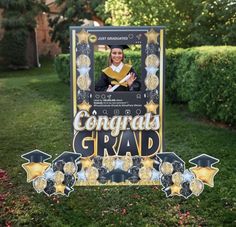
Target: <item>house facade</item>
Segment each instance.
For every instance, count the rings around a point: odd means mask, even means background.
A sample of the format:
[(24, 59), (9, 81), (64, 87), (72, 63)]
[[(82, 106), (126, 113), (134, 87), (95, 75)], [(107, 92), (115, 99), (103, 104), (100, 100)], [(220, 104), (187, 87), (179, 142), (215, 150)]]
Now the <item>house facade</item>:
[(58, 15), (59, 9), (54, 2), (54, 0), (46, 0), (46, 3), (49, 8), (49, 15), (48, 13), (42, 12), (38, 15), (36, 19), (37, 21), (37, 26), (35, 30), (36, 34), (36, 39), (38, 51), (38, 55), (41, 56), (53, 56), (57, 55), (61, 53), (61, 48), (60, 50), (59, 44), (51, 41), (50, 33), (51, 29), (49, 26), (48, 21), (48, 16), (53, 17)]
[[(61, 48), (60, 50), (59, 44), (51, 41), (50, 32), (51, 28), (49, 27), (48, 20), (48, 16), (52, 17), (57, 15), (59, 11), (59, 9), (54, 2), (54, 0), (46, 0), (45, 2), (49, 8), (49, 14), (44, 12), (42, 12), (36, 17), (37, 25), (35, 29), (35, 36), (37, 51), (37, 55), (40, 56), (54, 56), (61, 53)], [(3, 11), (4, 10), (0, 9), (0, 40), (3, 38), (4, 34), (4, 30), (1, 25), (2, 21), (2, 15)]]
[[(59, 47), (59, 43), (52, 42), (51, 40), (50, 33), (52, 29), (49, 25), (48, 21), (48, 17), (52, 18), (57, 16), (60, 10), (60, 8), (55, 4), (55, 0), (45, 0), (45, 4), (47, 5), (49, 9), (49, 13), (43, 12), (39, 13), (36, 18), (37, 24), (37, 25), (35, 29), (35, 33), (32, 38), (28, 41), (28, 49), (29, 61), (34, 55), (37, 59), (33, 62), (38, 62), (38, 57), (41, 56), (46, 56), (53, 57), (61, 53), (61, 48)], [(84, 19), (84, 26), (99, 26), (103, 24), (103, 22), (98, 18), (94, 18), (94, 21)], [(0, 40), (3, 38), (4, 34), (4, 29), (1, 28), (2, 14), (3, 10), (1, 8), (0, 11)], [(32, 64), (35, 65), (35, 63)]]

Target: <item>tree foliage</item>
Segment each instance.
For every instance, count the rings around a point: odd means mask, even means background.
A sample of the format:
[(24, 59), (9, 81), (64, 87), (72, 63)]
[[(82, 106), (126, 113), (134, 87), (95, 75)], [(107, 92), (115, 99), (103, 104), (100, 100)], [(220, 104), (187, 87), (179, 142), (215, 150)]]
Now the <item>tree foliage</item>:
[(12, 65), (19, 66), (23, 66), (27, 65), (26, 55), (27, 41), (28, 38), (36, 26), (36, 22), (35, 18), (38, 13), (42, 10), (46, 10), (47, 9), (43, 2), (44, 1), (26, 0), (0, 0), (0, 6), (3, 10), (3, 15), (2, 26), (4, 29), (4, 36), (1, 42), (1, 56), (3, 57), (7, 64)]
[(105, 11), (112, 15), (105, 21), (114, 25), (162, 25), (166, 26), (167, 34), (167, 41), (168, 47), (187, 47), (199, 45), (236, 45), (236, 0), (188, 0), (190, 1), (182, 0), (141, 0), (137, 2), (136, 0), (107, 0), (105, 4)]
[(192, 43), (198, 45), (208, 45), (212, 44), (217, 45), (236, 45), (236, 0), (209, 0), (207, 1), (202, 1), (201, 7), (202, 5), (201, 13), (195, 18), (194, 25), (194, 30), (193, 34)]
[(105, 0), (92, 0), (94, 1), (86, 0), (56, 0), (55, 2), (60, 10), (59, 14), (53, 18), (49, 18), (49, 23), (53, 30), (51, 36), (53, 41), (57, 42), (58, 40), (63, 53), (69, 52), (69, 26), (78, 26), (83, 24), (84, 19), (103, 21), (105, 16), (103, 12), (103, 8)]

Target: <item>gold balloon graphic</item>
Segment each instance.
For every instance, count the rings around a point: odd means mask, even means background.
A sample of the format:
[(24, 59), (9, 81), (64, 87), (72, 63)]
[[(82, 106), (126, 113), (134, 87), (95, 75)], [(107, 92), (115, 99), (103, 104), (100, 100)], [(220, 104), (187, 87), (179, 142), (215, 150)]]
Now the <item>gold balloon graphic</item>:
[(76, 172), (76, 167), (74, 163), (72, 162), (69, 162), (65, 163), (65, 164), (63, 168), (64, 172), (70, 174), (72, 174)]
[(204, 189), (204, 185), (203, 182), (197, 179), (193, 179), (190, 183), (190, 189), (194, 195), (199, 196), (203, 190)]
[(160, 170), (164, 175), (168, 175), (172, 174), (173, 170), (173, 165), (171, 163), (167, 162), (163, 162), (160, 168)]
[(124, 162), (122, 168), (123, 166), (123, 170), (128, 171), (129, 168), (133, 165), (133, 161), (130, 153), (127, 153), (126, 156), (123, 156), (122, 159)]
[(64, 181), (64, 174), (60, 171), (56, 171), (54, 177), (54, 179), (55, 183), (60, 184)]
[(172, 176), (172, 180), (174, 184), (178, 185), (182, 183), (183, 179), (182, 173), (180, 172), (175, 172)]
[(146, 181), (150, 180), (152, 176), (152, 173), (151, 169), (146, 167), (141, 167), (143, 168), (140, 168), (139, 172), (139, 176), (141, 180)]
[(160, 61), (157, 55), (153, 54), (149, 55), (148, 55), (145, 60), (145, 65), (149, 67), (159, 67), (160, 63)]
[(155, 75), (147, 75), (145, 81), (144, 81), (147, 88), (147, 90), (153, 90), (157, 88), (159, 84), (159, 80), (157, 76)]
[(88, 181), (92, 182), (96, 181), (99, 175), (99, 174), (98, 170), (94, 167), (90, 167), (86, 169), (85, 173), (86, 177), (88, 180)]
[(90, 90), (89, 88), (91, 84), (91, 80), (89, 76), (87, 75), (80, 75), (77, 79), (77, 84), (81, 91), (82, 90), (86, 91)]
[(80, 68), (85, 67), (89, 67), (91, 63), (91, 62), (90, 58), (86, 55), (82, 54), (83, 55), (79, 55), (77, 59), (77, 63), (76, 61), (77, 65), (77, 67)]
[(38, 177), (33, 181), (33, 185), (35, 189), (37, 192), (41, 192), (46, 188), (47, 184), (47, 180), (43, 177)]

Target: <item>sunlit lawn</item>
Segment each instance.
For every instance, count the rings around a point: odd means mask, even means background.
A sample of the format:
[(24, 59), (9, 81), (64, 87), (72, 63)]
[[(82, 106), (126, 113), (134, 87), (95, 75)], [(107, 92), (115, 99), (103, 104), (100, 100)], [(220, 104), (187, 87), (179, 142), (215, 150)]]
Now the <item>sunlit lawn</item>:
[(160, 187), (80, 187), (76, 187), (68, 199), (62, 196), (49, 198), (43, 194), (37, 194), (30, 183), (26, 183), (26, 174), (21, 165), (25, 161), (19, 156), (26, 152), (37, 148), (50, 154), (54, 157), (66, 150), (71, 151), (71, 131), (70, 88), (59, 81), (53, 69), (51, 62), (43, 61), (42, 68), (16, 72), (6, 71), (0, 73), (0, 123), (0, 222), (0, 226), (9, 223), (13, 225), (40, 226), (103, 226), (107, 225), (114, 226), (173, 226), (181, 224), (209, 226), (231, 226), (236, 225), (235, 219), (236, 215), (235, 206), (236, 200), (235, 196), (236, 190), (236, 132), (231, 129), (218, 127), (201, 120), (189, 113), (185, 108), (166, 104), (165, 113), (165, 140), (167, 151), (174, 151), (185, 160), (187, 167), (191, 167), (188, 160), (202, 153), (206, 153), (220, 159), (220, 163), (216, 165), (220, 170), (215, 179), (215, 188), (210, 188), (206, 185), (204, 192), (198, 197), (191, 197), (187, 200), (179, 197), (166, 198)]

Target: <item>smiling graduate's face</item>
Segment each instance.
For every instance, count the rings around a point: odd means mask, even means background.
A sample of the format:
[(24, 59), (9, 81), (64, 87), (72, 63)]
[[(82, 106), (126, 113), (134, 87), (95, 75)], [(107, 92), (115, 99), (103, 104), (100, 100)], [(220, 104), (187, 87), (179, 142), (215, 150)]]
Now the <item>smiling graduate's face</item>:
[(119, 48), (113, 48), (111, 51), (111, 59), (113, 64), (115, 65), (119, 65), (123, 60), (123, 50)]

